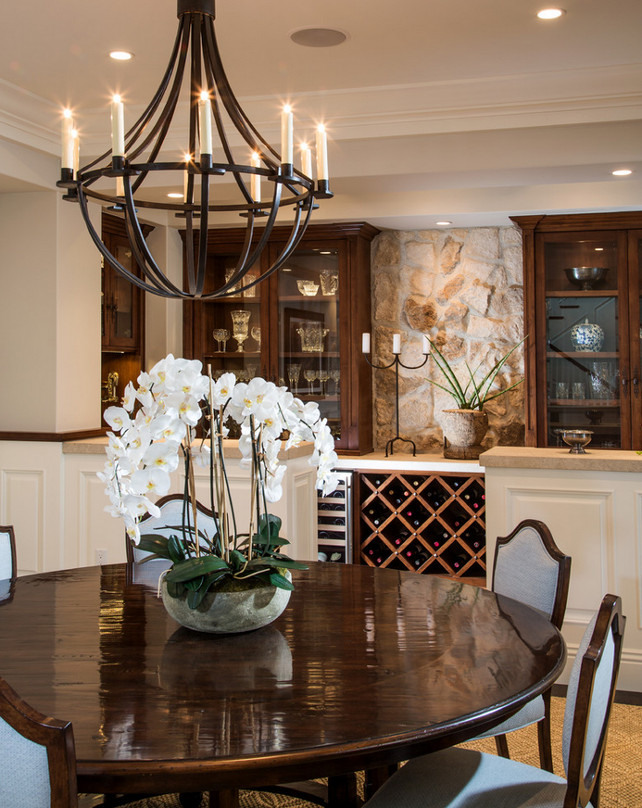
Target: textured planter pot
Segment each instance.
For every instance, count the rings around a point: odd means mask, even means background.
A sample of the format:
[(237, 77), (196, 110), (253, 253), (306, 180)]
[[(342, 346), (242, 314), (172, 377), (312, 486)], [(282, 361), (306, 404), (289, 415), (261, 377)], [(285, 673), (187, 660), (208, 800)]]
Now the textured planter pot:
[(269, 624), (281, 615), (289, 602), (291, 591), (267, 585), (239, 591), (220, 592), (210, 590), (197, 609), (189, 609), (185, 595), (176, 599), (168, 594), (165, 579), (161, 584), (161, 595), (165, 608), (171, 617), (183, 626), (196, 631), (217, 634), (233, 634), (255, 630)]
[(441, 411), (440, 424), (444, 437), (444, 457), (455, 459), (477, 459), (483, 450), (481, 444), (488, 429), (488, 417), (484, 411), (476, 410), (451, 409)]

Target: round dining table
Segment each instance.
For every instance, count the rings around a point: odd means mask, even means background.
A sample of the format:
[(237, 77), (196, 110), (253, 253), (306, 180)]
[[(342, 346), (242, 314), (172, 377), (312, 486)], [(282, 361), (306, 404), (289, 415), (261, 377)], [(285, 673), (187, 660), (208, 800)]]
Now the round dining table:
[(563, 668), (566, 653), (563, 638), (544, 616), (520, 603), (458, 580), (350, 564), (310, 563), (308, 570), (293, 571), (294, 590), (285, 612), (272, 624), (250, 633), (222, 636), (196, 633), (173, 622), (157, 595), (158, 565), (104, 565), (18, 577), (0, 608), (0, 674), (39, 712), (73, 722), (79, 792), (114, 794), (152, 794), (210, 791), (211, 806), (235, 806), (240, 788), (255, 788), (328, 776), (330, 805), (358, 805), (352, 777), (355, 771), (385, 772), (400, 761), (470, 739), (496, 725), (553, 684)]

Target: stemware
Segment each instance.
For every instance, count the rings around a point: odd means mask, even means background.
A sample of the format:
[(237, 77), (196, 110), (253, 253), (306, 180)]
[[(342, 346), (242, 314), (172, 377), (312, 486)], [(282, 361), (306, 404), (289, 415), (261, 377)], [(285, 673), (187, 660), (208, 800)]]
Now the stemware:
[(303, 352), (319, 352), (323, 351), (324, 345), (324, 338), (329, 332), (329, 328), (323, 328), (321, 323), (310, 323), (310, 324), (296, 328), (296, 331), (299, 335), (301, 339), (301, 347)]
[(324, 395), (326, 394), (326, 384), (328, 380), (330, 375), (328, 371), (319, 371), (317, 378), (319, 379), (321, 387), (321, 394)]
[(316, 378), (316, 370), (310, 370), (306, 369), (303, 373), (305, 380), (308, 381), (309, 391), (310, 396), (313, 391), (313, 383)]
[(246, 310), (234, 310), (230, 312), (233, 324), (232, 336), (237, 342), (237, 352), (243, 352), (243, 345), (249, 335), (249, 330), (248, 328), (251, 312)]
[[(235, 271), (234, 267), (225, 271), (225, 282), (228, 283), (232, 277)], [(240, 283), (237, 283), (228, 290), (230, 292), (236, 292), (240, 291), (241, 287)]]
[(340, 369), (334, 369), (330, 371), (330, 378), (333, 382), (335, 386), (335, 394), (339, 396), (340, 390)]
[(288, 367), (288, 377), (290, 384), (291, 388), (295, 395), (299, 394), (298, 393), (298, 382), (300, 377), (301, 369), (301, 365), (297, 363), (290, 363)]
[(243, 281), (243, 297), (252, 298), (256, 296), (256, 285), (249, 288), (244, 288), (258, 279), (256, 273), (249, 272), (244, 276)]
[(330, 296), (336, 294), (338, 287), (339, 278), (338, 273), (328, 269), (326, 269), (321, 271), (319, 278), (320, 280), (322, 295), (325, 296)]
[(230, 336), (230, 330), (223, 328), (217, 328), (212, 332), (213, 338), (217, 341), (218, 347), (218, 352), (225, 352), (226, 348), (226, 343)]
[(261, 326), (253, 326), (250, 332), (251, 336), (257, 343), (258, 348), (257, 349), (259, 352), (261, 349)]

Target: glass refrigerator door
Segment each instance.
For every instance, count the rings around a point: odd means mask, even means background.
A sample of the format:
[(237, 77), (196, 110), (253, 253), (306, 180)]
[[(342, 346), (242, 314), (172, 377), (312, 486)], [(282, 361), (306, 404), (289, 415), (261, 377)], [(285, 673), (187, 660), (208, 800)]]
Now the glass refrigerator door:
[(549, 446), (564, 446), (561, 436), (562, 429), (587, 429), (593, 432), (591, 447), (620, 448), (622, 444), (622, 418), (620, 394), (621, 355), (620, 350), (617, 241), (583, 236), (580, 240), (557, 240), (546, 243), (545, 270), (547, 417), (547, 441)]
[(287, 266), (278, 271), (278, 328), (278, 367), (279, 383), (285, 385), (304, 402), (318, 401), (322, 415), (327, 421), (336, 440), (341, 439), (341, 411), (340, 407), (341, 387), (340, 373), (339, 288), (339, 258), (337, 249), (306, 249), (298, 249), (288, 261)]

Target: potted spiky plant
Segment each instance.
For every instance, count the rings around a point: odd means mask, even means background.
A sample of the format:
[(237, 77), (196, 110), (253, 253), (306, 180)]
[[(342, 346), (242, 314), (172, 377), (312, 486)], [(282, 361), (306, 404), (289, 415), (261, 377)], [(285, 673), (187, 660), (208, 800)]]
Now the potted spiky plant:
[(431, 347), (430, 355), (443, 378), (442, 383), (428, 377), (427, 381), (450, 395), (456, 403), (456, 408), (443, 410), (441, 414), (440, 425), (444, 434), (444, 457), (459, 459), (476, 459), (483, 450), (481, 444), (488, 428), (488, 417), (483, 408), (486, 403), (506, 394), (523, 382), (523, 378), (501, 389), (497, 389), (495, 385), (498, 375), (511, 355), (524, 343), (525, 337), (499, 359), (489, 370), (481, 375), (482, 363), (473, 369), (466, 361), (465, 365), (468, 376), (465, 382), (461, 382), (449, 362), (433, 341), (429, 340)]

